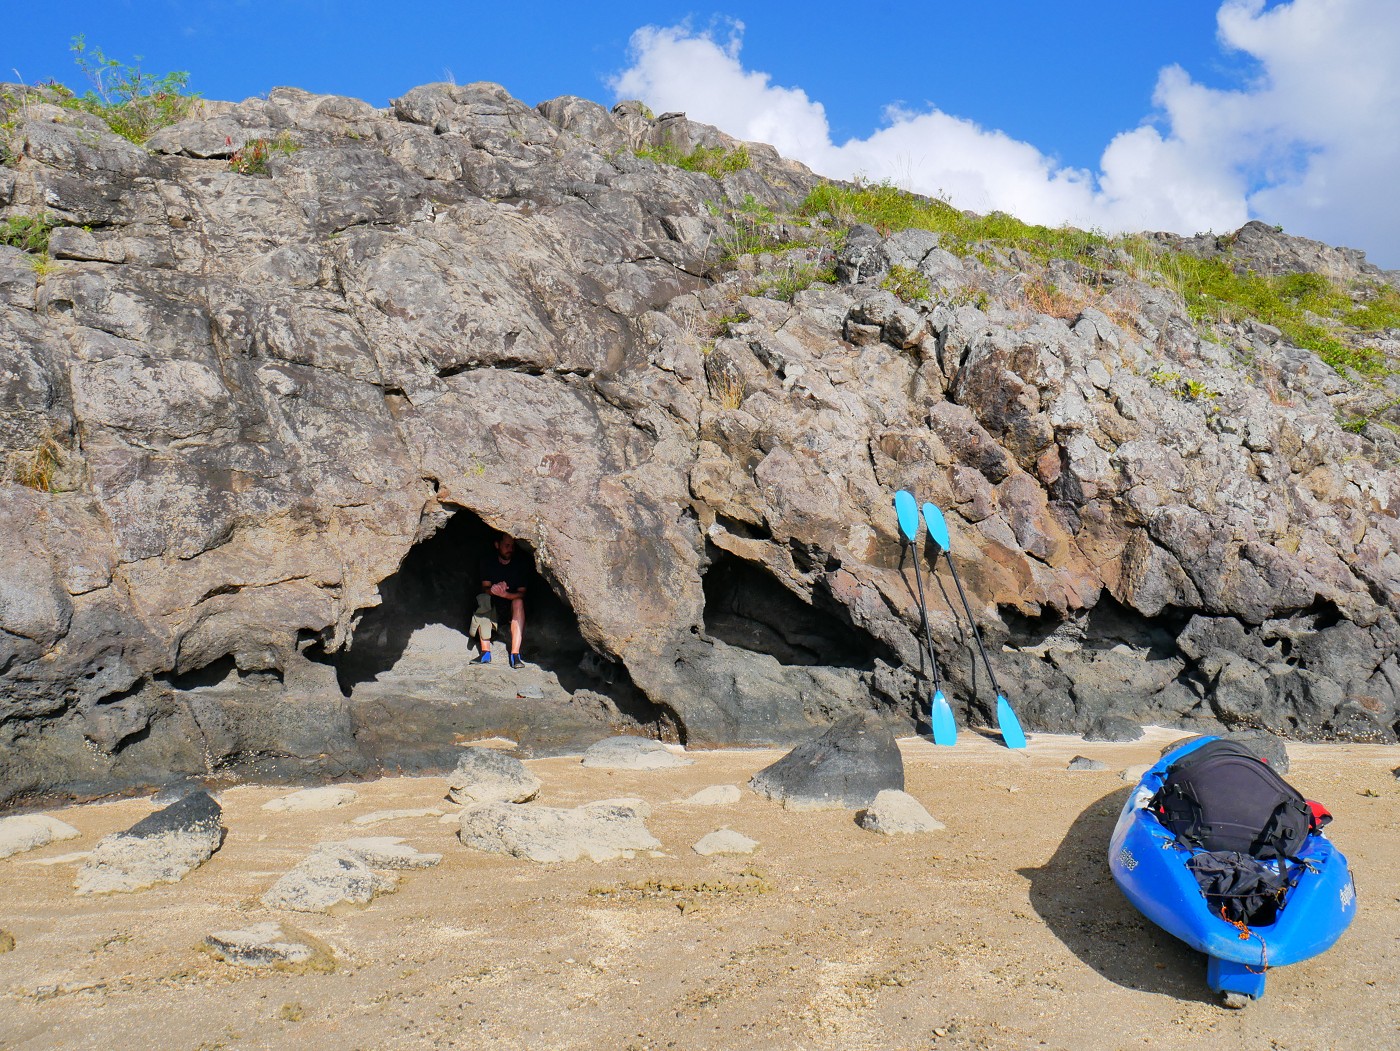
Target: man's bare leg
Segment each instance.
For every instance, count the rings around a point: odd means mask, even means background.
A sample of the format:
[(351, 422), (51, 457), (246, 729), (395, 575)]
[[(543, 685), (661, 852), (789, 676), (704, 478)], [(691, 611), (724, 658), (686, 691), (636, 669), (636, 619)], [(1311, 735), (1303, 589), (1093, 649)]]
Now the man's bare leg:
[(511, 600), (511, 609), (510, 632), (511, 636), (510, 653), (518, 657), (523, 637), (524, 617), (524, 598), (516, 598)]

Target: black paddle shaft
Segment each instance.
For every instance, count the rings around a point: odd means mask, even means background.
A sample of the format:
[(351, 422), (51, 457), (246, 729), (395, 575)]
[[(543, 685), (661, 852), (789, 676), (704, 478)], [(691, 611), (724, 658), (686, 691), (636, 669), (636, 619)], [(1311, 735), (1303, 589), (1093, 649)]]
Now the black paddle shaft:
[(935, 653), (931, 641), (931, 635), (927, 610), (919, 565), (919, 555), (912, 539), (909, 544), (914, 563), (923, 631), (932, 670), (932, 676), (935, 694), (941, 691), (941, 681)]
[(950, 553), (945, 552), (958, 592), (984, 665), (987, 671), (996, 696), (1001, 697), (1001, 691), (986, 652), (983, 642), (953, 560)]

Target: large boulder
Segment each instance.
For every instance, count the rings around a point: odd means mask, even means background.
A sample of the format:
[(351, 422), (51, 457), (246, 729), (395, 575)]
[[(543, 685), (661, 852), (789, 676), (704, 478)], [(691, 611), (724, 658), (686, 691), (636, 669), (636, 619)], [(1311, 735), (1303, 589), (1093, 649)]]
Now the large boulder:
[(141, 890), (159, 884), (177, 882), (210, 858), (222, 845), (225, 833), (219, 804), (203, 791), (189, 795), (139, 821), (126, 831), (104, 837), (78, 870), (75, 881), (78, 894), (101, 894)]
[(851, 715), (839, 721), (818, 737), (793, 749), (781, 759), (757, 773), (749, 782), (753, 790), (792, 809), (845, 808), (850, 809), (869, 806), (883, 790), (904, 790), (904, 773), (902, 759), (897, 744), (887, 727), (872, 715)]

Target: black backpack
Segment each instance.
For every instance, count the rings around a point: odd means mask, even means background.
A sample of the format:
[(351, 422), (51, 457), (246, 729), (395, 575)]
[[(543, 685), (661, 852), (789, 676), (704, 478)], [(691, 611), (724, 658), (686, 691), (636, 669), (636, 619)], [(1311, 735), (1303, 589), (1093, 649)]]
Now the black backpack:
[(1253, 752), (1235, 742), (1219, 739), (1204, 744), (1168, 767), (1166, 781), (1150, 804), (1162, 823), (1185, 845), (1214, 852), (1235, 852), (1258, 858), (1277, 858), (1279, 862), (1296, 857), (1308, 835), (1315, 829), (1313, 813), (1303, 796)]

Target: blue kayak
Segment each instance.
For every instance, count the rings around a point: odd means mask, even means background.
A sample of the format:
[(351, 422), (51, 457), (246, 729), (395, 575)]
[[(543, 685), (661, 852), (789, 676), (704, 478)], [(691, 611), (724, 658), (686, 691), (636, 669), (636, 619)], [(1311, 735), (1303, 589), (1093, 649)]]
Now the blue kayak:
[(1266, 969), (1304, 961), (1330, 948), (1350, 924), (1356, 912), (1356, 891), (1346, 857), (1318, 830), (1308, 835), (1289, 870), (1289, 887), (1273, 921), (1265, 927), (1234, 924), (1213, 913), (1187, 861), (1197, 850), (1180, 844), (1147, 805), (1166, 780), (1168, 766), (1215, 738), (1205, 737), (1187, 743), (1163, 756), (1143, 777), (1125, 805), (1109, 844), (1109, 864), (1113, 877), (1127, 898), (1146, 918), (1208, 957), (1207, 978), (1210, 989), (1223, 994), (1229, 1006), (1240, 1006), (1263, 995)]

